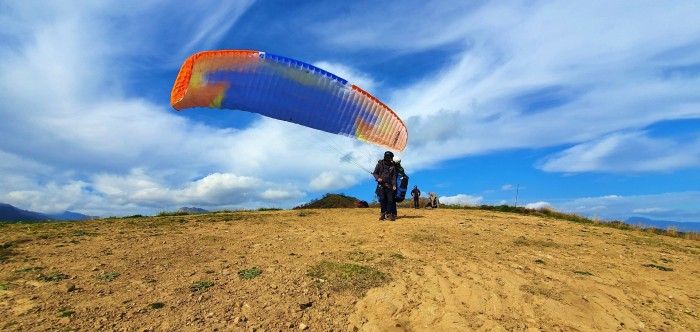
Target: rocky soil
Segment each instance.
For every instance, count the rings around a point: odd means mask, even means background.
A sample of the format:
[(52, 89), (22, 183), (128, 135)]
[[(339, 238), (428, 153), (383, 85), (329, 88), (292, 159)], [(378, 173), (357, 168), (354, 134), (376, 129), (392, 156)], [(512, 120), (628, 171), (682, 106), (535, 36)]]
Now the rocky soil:
[(379, 222), (377, 209), (330, 209), (239, 212), (162, 217), (107, 219), (65, 223), (0, 224), (0, 330), (10, 331), (494, 331), (700, 331), (700, 241), (529, 216), (473, 210), (400, 210), (396, 222)]

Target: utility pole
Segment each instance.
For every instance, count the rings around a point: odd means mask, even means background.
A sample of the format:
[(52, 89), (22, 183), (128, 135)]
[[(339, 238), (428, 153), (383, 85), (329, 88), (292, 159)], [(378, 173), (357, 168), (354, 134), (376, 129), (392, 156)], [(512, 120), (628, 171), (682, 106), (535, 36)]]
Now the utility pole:
[(516, 193), (515, 206), (513, 207), (517, 207), (518, 198), (519, 190), (519, 184), (517, 184), (516, 189)]

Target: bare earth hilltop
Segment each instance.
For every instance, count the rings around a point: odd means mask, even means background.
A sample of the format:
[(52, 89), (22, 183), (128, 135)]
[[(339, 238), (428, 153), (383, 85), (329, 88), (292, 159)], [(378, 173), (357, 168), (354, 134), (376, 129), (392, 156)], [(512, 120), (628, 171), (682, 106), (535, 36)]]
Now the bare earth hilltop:
[(378, 222), (378, 209), (319, 209), (313, 210), (245, 211), (176, 216), (114, 218), (65, 223), (0, 224), (0, 330), (11, 331), (472, 331), (700, 331), (700, 241), (531, 216), (476, 210), (443, 209), (431, 210), (400, 209), (397, 222)]

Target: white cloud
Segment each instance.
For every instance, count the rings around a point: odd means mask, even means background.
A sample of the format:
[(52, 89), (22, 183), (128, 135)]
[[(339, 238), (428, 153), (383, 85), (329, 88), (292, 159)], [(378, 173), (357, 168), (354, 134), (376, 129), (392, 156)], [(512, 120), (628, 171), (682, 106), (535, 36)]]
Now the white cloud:
[(314, 178), (310, 181), (309, 186), (311, 189), (319, 191), (328, 190), (330, 191), (348, 187), (355, 184), (357, 181), (356, 177), (335, 171), (326, 171), (328, 172), (323, 172)]
[(270, 206), (278, 203), (288, 205), (303, 197), (304, 193), (292, 185), (273, 182), (266, 182), (258, 178), (247, 176), (240, 176), (229, 173), (212, 173), (203, 178), (193, 181), (186, 182), (177, 187), (173, 188), (173, 184), (150, 176), (139, 170), (134, 170), (127, 176), (101, 175), (94, 183), (94, 190), (104, 194), (114, 204), (148, 206), (152, 208), (172, 209), (180, 205), (193, 204), (209, 208), (215, 208), (263, 206)]
[(347, 80), (351, 84), (353, 84), (374, 95), (375, 93), (377, 83), (367, 74), (358, 72), (354, 69), (341, 64), (334, 63), (330, 63), (326, 61), (322, 61), (312, 64), (315, 66)]
[(63, 212), (77, 206), (76, 202), (81, 202), (86, 199), (85, 188), (87, 184), (81, 181), (72, 181), (65, 184), (60, 184), (53, 182), (48, 183), (38, 190), (29, 189), (25, 190), (9, 191), (2, 199), (10, 204), (16, 203), (26, 209), (41, 212)]
[[(190, 23), (185, 25), (179, 24), (181, 28), (191, 28), (192, 32), (188, 33), (190, 37), (189, 41), (184, 45), (178, 57), (183, 58), (195, 52), (195, 50), (207, 50), (212, 48), (229, 30), (238, 20), (255, 0), (242, 0), (244, 1), (226, 2), (215, 1), (204, 6), (198, 6), (193, 8), (198, 12), (191, 12), (191, 8), (187, 8), (186, 18), (185, 22)], [(166, 4), (170, 6), (173, 4)]]
[(672, 139), (658, 139), (649, 137), (641, 132), (634, 132), (623, 134), (613, 134), (600, 139), (580, 144), (547, 158), (538, 167), (545, 171), (552, 172), (568, 172), (572, 173), (585, 172), (634, 172), (667, 171), (700, 166), (700, 139), (696, 138), (683, 141), (679, 141)]
[(516, 187), (511, 184), (504, 184), (501, 188), (501, 190), (506, 191), (512, 190)]
[(549, 202), (539, 201), (541, 202), (530, 203), (525, 205), (526, 208), (531, 209), (537, 210), (546, 209), (551, 209), (553, 208), (551, 204)]
[(645, 214), (652, 214), (662, 212), (666, 212), (670, 211), (669, 209), (665, 208), (637, 208), (639, 209), (634, 209), (633, 208), (632, 213)]
[(479, 205), (483, 198), (482, 196), (474, 196), (462, 194), (459, 194), (454, 196), (444, 196), (439, 198), (439, 202), (443, 204), (456, 205), (460, 205), (464, 206), (467, 205), (472, 206)]
[(260, 197), (274, 205), (274, 203), (282, 201), (287, 201), (293, 199), (299, 199), (305, 196), (302, 192), (293, 188), (289, 188), (288, 190), (276, 189), (271, 189), (265, 190)]
[(646, 195), (623, 196), (619, 195), (612, 195), (597, 197), (580, 198), (554, 204), (555, 210), (570, 213), (574, 213), (591, 218), (598, 217), (605, 220), (619, 220), (624, 221), (631, 216), (640, 216), (655, 219), (696, 222), (700, 221), (700, 211), (697, 204), (700, 200), (700, 192), (693, 191), (681, 192)]

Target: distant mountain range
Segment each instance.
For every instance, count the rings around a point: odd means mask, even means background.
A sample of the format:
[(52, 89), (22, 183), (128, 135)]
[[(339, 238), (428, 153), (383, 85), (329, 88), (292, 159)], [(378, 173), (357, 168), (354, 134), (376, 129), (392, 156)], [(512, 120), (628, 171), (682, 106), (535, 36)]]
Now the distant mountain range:
[(644, 227), (652, 227), (664, 230), (666, 230), (670, 227), (672, 227), (679, 231), (684, 232), (700, 232), (700, 222), (685, 222), (669, 221), (657, 220), (641, 217), (629, 217), (625, 223), (635, 226), (640, 225)]
[(67, 211), (60, 213), (50, 214), (46, 214), (20, 209), (8, 204), (0, 203), (0, 222), (8, 222), (23, 221), (28, 222), (51, 221), (83, 220), (97, 218), (97, 217), (85, 215), (83, 214)]

